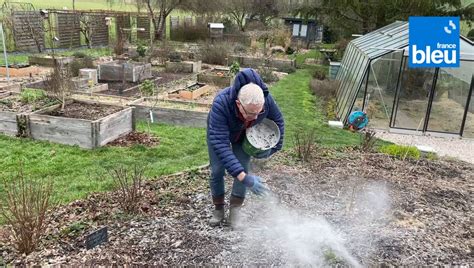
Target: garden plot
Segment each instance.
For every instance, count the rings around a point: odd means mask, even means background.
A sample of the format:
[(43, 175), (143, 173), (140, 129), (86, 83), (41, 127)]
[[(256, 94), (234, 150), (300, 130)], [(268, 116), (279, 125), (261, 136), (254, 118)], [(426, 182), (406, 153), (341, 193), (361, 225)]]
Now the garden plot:
[(5, 93), (3, 98), (0, 96), (0, 133), (14, 136), (16, 135), (23, 136), (27, 136), (27, 127), (28, 129), (27, 120), (28, 114), (37, 110), (53, 105), (58, 102), (54, 99), (46, 96), (43, 91), (28, 89), (23, 91), (21, 95), (17, 94)]
[(206, 104), (212, 104), (212, 102), (217, 93), (222, 89), (220, 87), (198, 83), (192, 83), (184, 87), (171, 91), (167, 92), (166, 97), (171, 100), (179, 100), (190, 101), (195, 103)]
[(74, 59), (74, 57), (67, 57), (55, 56), (55, 57), (48, 55), (33, 55), (35, 56), (30, 56), (28, 57), (28, 61), (30, 65), (36, 65), (48, 67), (53, 67), (57, 65), (65, 65), (72, 62)]
[(250, 68), (255, 68), (266, 67), (274, 69), (281, 72), (287, 72), (287, 74), (291, 70), (296, 68), (296, 60), (292, 59), (288, 59), (286, 56), (280, 57), (267, 57), (248, 55), (231, 55), (229, 61), (232, 62), (238, 62), (241, 67)]
[(233, 75), (229, 73), (229, 68), (213, 68), (213, 69), (203, 72), (199, 73), (197, 77), (197, 82), (202, 83), (213, 85), (224, 88), (227, 87), (231, 86), (233, 79)]
[(0, 89), (0, 98), (2, 98), (12, 95), (13, 93), (9, 91)]
[[(157, 72), (153, 72), (153, 78), (158, 92), (166, 91), (188, 80), (193, 78), (187, 74), (175, 73)], [(109, 95), (129, 97), (136, 98), (142, 97), (140, 90), (140, 84), (136, 83), (124, 82), (126, 83), (118, 82), (108, 82), (108, 89), (104, 91), (98, 92), (98, 94), (105, 95)]]
[(29, 130), (30, 134), (33, 139), (44, 140), (70, 145), (77, 145), (83, 148), (94, 148), (102, 146), (115, 139), (132, 131), (135, 127), (135, 123), (133, 113), (133, 107), (126, 108), (118, 106), (114, 106), (82, 101), (74, 100), (67, 103), (64, 110), (58, 105), (41, 110), (29, 115), (28, 120)]
[(130, 62), (114, 61), (101, 64), (97, 67), (99, 80), (108, 81), (120, 81), (124, 80), (128, 82), (136, 83), (144, 80), (152, 78), (151, 64), (146, 64), (142, 63)]
[[(28, 64), (17, 64), (13, 65), (9, 64), (8, 74), (12, 77), (24, 77), (36, 75), (40, 73), (41, 73), (42, 69), (36, 66), (31, 66)], [(5, 66), (0, 66), (0, 75), (5, 76), (7, 75), (7, 70)]]
[[(253, 171), (262, 176), (272, 190), (272, 197), (256, 198), (250, 194), (242, 210), (242, 223), (246, 228), (232, 230), (226, 226), (211, 228), (208, 223), (212, 210), (207, 181), (209, 176), (208, 168), (161, 177), (145, 182), (143, 189), (144, 199), (139, 203), (140, 216), (127, 215), (121, 210), (119, 192), (95, 194), (83, 200), (79, 200), (53, 210), (47, 222), (46, 237), (38, 250), (27, 256), (15, 253), (11, 243), (9, 230), (5, 227), (0, 230), (1, 248), (5, 262), (14, 265), (65, 264), (98, 265), (126, 264), (179, 266), (184, 265), (277, 266), (349, 266), (356, 267), (379, 266), (409, 266), (432, 265), (467, 266), (473, 262), (469, 236), (472, 214), (470, 207), (474, 167), (467, 163), (442, 160), (401, 161), (381, 154), (363, 154), (356, 152), (326, 151), (306, 164), (296, 161), (291, 154), (280, 154), (268, 161), (253, 162)], [(103, 226), (108, 226), (109, 242), (87, 251), (84, 245), (85, 236)]]
[(205, 85), (197, 83), (194, 83), (184, 88), (161, 94), (157, 97), (144, 97), (129, 104), (135, 108), (136, 116), (138, 120), (145, 120), (157, 123), (164, 123), (183, 126), (200, 127), (206, 127), (207, 116), (214, 98), (216, 94), (221, 90), (218, 87)]
[(143, 120), (150, 121), (154, 123), (164, 123), (176, 125), (196, 127), (205, 127), (208, 113), (210, 109), (210, 105), (209, 104), (186, 101), (152, 98), (143, 98), (129, 104), (135, 108), (135, 115), (138, 120)]

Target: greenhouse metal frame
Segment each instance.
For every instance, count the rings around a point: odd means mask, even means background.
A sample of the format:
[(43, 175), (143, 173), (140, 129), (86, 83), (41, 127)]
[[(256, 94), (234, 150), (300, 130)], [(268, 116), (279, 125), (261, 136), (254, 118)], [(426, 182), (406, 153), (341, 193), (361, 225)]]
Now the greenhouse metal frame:
[(391, 131), (418, 134), (463, 136), (468, 129), (467, 137), (474, 138), (474, 105), (471, 100), (474, 86), (474, 44), (466, 38), (461, 37), (461, 54), (460, 58), (461, 66), (457, 68), (419, 68), (411, 69), (407, 67), (408, 59), (408, 22), (398, 21), (353, 40), (348, 45), (336, 78), (340, 83), (337, 92), (336, 116), (346, 124), (350, 113), (355, 110), (364, 110), (369, 116), (370, 121), (369, 126), (376, 128), (387, 128)]

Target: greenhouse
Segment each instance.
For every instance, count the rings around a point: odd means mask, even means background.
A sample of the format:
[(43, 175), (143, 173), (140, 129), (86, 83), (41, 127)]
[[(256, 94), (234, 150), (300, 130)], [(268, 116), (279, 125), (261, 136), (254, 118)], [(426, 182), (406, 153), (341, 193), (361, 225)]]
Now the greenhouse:
[(361, 110), (365, 111), (369, 118), (369, 128), (388, 129), (392, 132), (434, 135), (460, 136), (474, 138), (474, 100), (471, 100), (474, 84), (474, 44), (468, 38), (460, 37), (460, 68), (408, 68), (408, 23), (398, 21), (353, 40), (348, 44), (336, 78), (340, 82), (337, 94), (336, 114), (341, 121), (346, 122), (349, 115), (352, 111)]

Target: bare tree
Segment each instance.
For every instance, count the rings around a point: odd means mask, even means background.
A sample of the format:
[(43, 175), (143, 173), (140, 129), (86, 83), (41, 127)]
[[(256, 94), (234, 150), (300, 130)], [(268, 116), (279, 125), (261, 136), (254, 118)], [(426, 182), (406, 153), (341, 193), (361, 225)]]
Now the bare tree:
[(152, 20), (153, 24), (155, 27), (155, 39), (162, 40), (165, 36), (164, 31), (166, 23), (166, 20), (170, 13), (181, 5), (185, 0), (136, 0), (138, 5), (145, 5), (148, 13)]
[(236, 24), (238, 26), (239, 30), (243, 31), (245, 30), (244, 25), (245, 27), (245, 18), (249, 16), (252, 12), (252, 1), (250, 0), (236, 0), (234, 1), (223, 1), (224, 7), (224, 12), (229, 15)]
[(53, 69), (53, 72), (46, 77), (45, 82), (46, 87), (46, 91), (49, 96), (53, 97), (61, 103), (61, 111), (64, 111), (65, 106), (68, 98), (71, 94), (72, 90), (74, 87), (73, 83), (71, 80), (72, 77), (70, 67), (59, 62), (54, 60), (55, 65)]
[(80, 20), (80, 30), (83, 35), (84, 35), (86, 44), (87, 44), (88, 48), (92, 48), (92, 42), (93, 42), (92, 38), (93, 32), (95, 28), (95, 22), (93, 17), (84, 15), (81, 15)]

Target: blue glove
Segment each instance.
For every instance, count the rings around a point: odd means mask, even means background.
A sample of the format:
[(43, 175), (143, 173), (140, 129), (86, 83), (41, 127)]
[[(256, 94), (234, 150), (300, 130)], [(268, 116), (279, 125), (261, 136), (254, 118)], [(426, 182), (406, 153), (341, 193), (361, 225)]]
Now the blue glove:
[(254, 175), (246, 174), (243, 181), (242, 182), (245, 186), (249, 187), (252, 192), (257, 195), (265, 195), (269, 190), (262, 184), (261, 179), (260, 177)]

